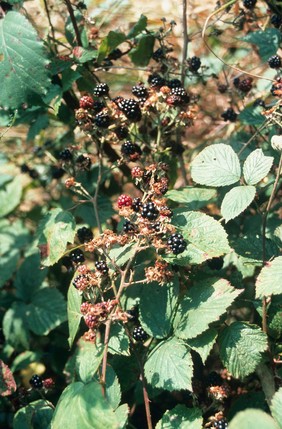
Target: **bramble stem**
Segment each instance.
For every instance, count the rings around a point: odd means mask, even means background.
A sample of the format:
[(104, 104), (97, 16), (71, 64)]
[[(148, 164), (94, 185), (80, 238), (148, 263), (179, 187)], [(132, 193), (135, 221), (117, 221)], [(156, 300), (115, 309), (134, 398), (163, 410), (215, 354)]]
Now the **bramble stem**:
[(184, 85), (185, 77), (185, 63), (187, 58), (188, 50), (188, 42), (189, 44), (188, 35), (187, 16), (187, 0), (183, 0), (182, 3), (182, 17), (183, 37), (183, 51), (182, 55), (181, 72), (181, 79), (182, 85)]
[(68, 0), (64, 0), (65, 3), (67, 7), (70, 17), (74, 30), (76, 36), (77, 44), (80, 46), (82, 46), (82, 42), (76, 19), (74, 14), (71, 2)]

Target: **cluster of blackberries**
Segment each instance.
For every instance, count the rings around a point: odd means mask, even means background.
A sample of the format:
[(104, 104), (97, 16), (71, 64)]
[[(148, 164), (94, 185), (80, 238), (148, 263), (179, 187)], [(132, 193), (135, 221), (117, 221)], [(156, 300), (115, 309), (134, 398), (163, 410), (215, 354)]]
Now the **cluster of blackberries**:
[(40, 375), (34, 374), (36, 375), (33, 375), (29, 381), (30, 386), (36, 389), (42, 389), (43, 385), (43, 382), (42, 377), (38, 376)]
[(85, 260), (84, 253), (79, 249), (75, 249), (71, 251), (69, 255), (71, 259), (72, 262), (76, 264), (83, 263)]
[(136, 228), (134, 224), (128, 220), (126, 219), (123, 225), (123, 231), (127, 233), (135, 232)]
[(136, 326), (133, 330), (132, 336), (135, 341), (140, 342), (145, 342), (148, 337), (148, 335), (141, 326)]
[(142, 114), (140, 109), (139, 104), (136, 100), (132, 99), (122, 99), (122, 100), (118, 102), (118, 107), (131, 122), (137, 122), (141, 120)]
[(93, 234), (90, 228), (84, 227), (77, 229), (77, 235), (80, 243), (85, 243), (91, 241), (93, 238)]
[(197, 72), (201, 66), (201, 61), (199, 57), (195, 56), (191, 57), (193, 58), (188, 59), (188, 67), (189, 71), (193, 72)]
[(96, 269), (104, 275), (107, 275), (109, 270), (108, 266), (107, 265), (106, 261), (96, 261), (95, 264)]
[(140, 198), (137, 197), (133, 199), (131, 207), (132, 207), (132, 208), (135, 212), (139, 212), (142, 207), (142, 203)]
[(186, 242), (181, 234), (175, 233), (176, 234), (172, 234), (168, 239), (167, 243), (170, 249), (172, 250), (173, 254), (177, 254), (175, 255), (182, 253), (186, 250), (187, 246), (187, 242)]
[(162, 87), (166, 85), (166, 80), (158, 74), (156, 73), (151, 75), (148, 78), (148, 82), (151, 88), (157, 89)]
[(126, 156), (133, 160), (134, 159), (139, 157), (142, 153), (142, 151), (138, 144), (132, 142), (128, 140), (124, 143), (123, 143), (121, 147), (121, 151), (122, 155)]
[(282, 64), (281, 61), (281, 57), (277, 55), (275, 55), (273, 56), (268, 59), (268, 63), (269, 67), (274, 69), (279, 68), (280, 68)]
[(59, 154), (59, 158), (61, 161), (68, 162), (72, 160), (73, 159), (73, 155), (71, 151), (69, 149), (66, 149), (62, 150)]
[(221, 115), (221, 116), (224, 120), (225, 121), (235, 122), (237, 119), (238, 114), (235, 112), (233, 108), (227, 108)]
[(146, 100), (148, 96), (148, 91), (144, 84), (140, 83), (132, 87), (132, 94), (136, 96), (138, 99), (142, 100)]

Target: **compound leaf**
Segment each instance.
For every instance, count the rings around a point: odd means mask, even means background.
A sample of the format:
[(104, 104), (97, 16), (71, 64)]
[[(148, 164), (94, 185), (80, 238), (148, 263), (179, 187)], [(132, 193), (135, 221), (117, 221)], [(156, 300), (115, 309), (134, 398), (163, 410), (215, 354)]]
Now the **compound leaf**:
[(202, 185), (220, 187), (230, 185), (239, 181), (240, 180), (241, 170), (239, 159), (237, 155), (232, 148), (232, 147), (222, 143), (212, 145), (206, 148), (196, 156), (191, 165), (191, 176), (194, 181)]

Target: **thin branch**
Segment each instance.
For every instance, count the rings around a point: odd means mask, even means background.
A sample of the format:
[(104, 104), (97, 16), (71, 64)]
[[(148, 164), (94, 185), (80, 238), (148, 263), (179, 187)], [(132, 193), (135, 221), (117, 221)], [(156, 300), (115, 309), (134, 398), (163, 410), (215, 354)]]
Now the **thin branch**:
[(68, 0), (64, 0), (65, 3), (67, 7), (69, 14), (74, 30), (76, 36), (77, 44), (80, 46), (82, 46), (82, 42), (79, 30), (77, 23), (72, 6), (71, 2)]
[[(52, 23), (50, 14), (47, 2), (47, 0), (44, 0), (44, 6), (47, 17), (51, 31), (53, 41), (56, 41), (55, 32), (54, 28)], [(53, 44), (56, 53), (58, 53), (57, 46), (55, 42), (54, 45)]]
[(185, 75), (185, 63), (187, 58), (188, 50), (188, 41), (189, 43), (188, 35), (187, 16), (187, 0), (182, 0), (182, 17), (183, 37), (183, 51), (182, 55), (181, 72), (181, 79), (182, 85), (184, 85)]

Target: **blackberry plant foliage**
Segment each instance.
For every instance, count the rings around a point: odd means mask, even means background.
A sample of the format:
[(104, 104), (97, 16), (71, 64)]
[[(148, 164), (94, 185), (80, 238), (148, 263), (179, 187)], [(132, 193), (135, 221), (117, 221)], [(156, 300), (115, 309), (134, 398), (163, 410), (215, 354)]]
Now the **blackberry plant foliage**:
[(0, 313), (2, 326), (0, 332), (0, 401), (1, 425), (6, 428), (109, 428), (237, 428), (252, 429), (254, 421), (264, 429), (281, 427), (282, 245), (281, 198), (282, 147), (281, 130), (281, 9), (278, 3), (260, 0), (201, 5), (201, 12), (193, 20), (183, 0), (181, 16), (172, 10), (169, 19), (142, 15), (136, 20), (128, 19), (122, 2), (118, 14), (110, 19), (99, 4), (93, 12), (89, 3), (65, 0), (62, 4), (35, 5), (35, 14), (24, 1), (9, 1), (0, 3), (0, 73), (2, 80), (0, 99), (0, 251)]

